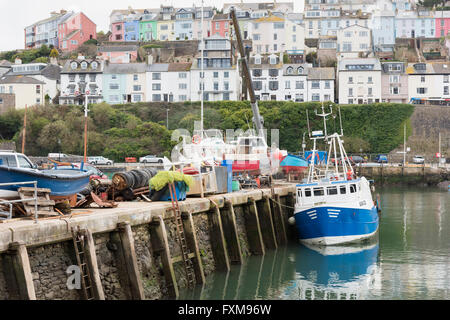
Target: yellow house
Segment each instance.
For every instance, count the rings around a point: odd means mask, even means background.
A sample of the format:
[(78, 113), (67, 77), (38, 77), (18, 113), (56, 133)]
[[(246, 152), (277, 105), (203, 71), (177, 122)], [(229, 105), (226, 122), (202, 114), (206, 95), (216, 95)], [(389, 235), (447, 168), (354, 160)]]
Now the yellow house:
[(9, 109), (22, 109), (28, 106), (40, 105), (45, 103), (44, 87), (45, 83), (30, 77), (24, 76), (4, 76), (0, 78), (0, 109), (6, 110)]
[(174, 41), (175, 39), (174, 21), (172, 20), (159, 20), (157, 23), (157, 34), (158, 40), (162, 41), (166, 41), (166, 40), (170, 41)]

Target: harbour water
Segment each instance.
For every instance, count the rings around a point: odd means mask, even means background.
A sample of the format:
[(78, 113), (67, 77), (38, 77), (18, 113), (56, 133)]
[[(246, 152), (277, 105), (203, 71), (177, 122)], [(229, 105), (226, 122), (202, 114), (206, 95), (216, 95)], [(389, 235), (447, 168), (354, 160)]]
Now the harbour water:
[(255, 256), (247, 258), (242, 266), (234, 265), (229, 273), (217, 272), (207, 278), (206, 284), (180, 293), (180, 299), (211, 300), (231, 300), (235, 299), (248, 300), (262, 299), (266, 300), (297, 300), (350, 299), (373, 300), (383, 299), (394, 300), (435, 299), (450, 299), (450, 192), (432, 188), (418, 188), (390, 187), (377, 190), (381, 197), (382, 209), (379, 232), (374, 239), (356, 246), (352, 245), (333, 247), (308, 247), (295, 243), (277, 250), (268, 251), (265, 256)]

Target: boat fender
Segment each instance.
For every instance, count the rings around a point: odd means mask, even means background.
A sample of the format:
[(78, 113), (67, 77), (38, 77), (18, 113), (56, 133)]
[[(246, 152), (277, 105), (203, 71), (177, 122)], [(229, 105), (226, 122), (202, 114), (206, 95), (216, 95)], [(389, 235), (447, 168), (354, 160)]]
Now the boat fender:
[(201, 141), (201, 137), (198, 135), (194, 135), (192, 139), (192, 143), (197, 144), (199, 144)]
[(348, 171), (347, 174), (347, 180), (352, 180), (352, 171)]
[(291, 225), (295, 225), (295, 218), (293, 217), (291, 217), (288, 219), (288, 223)]

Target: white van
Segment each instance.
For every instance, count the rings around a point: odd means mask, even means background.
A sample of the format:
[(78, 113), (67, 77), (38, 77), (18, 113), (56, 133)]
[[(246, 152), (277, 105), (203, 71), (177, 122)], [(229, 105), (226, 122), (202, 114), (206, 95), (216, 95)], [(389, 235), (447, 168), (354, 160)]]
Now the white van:
[(67, 158), (68, 156), (68, 155), (61, 153), (49, 153), (48, 156), (48, 158), (56, 159), (63, 158)]

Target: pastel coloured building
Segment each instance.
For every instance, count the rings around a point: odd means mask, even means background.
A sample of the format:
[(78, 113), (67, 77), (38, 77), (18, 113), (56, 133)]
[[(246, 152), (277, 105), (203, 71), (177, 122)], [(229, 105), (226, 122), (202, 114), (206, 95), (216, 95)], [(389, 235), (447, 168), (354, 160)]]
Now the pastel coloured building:
[(144, 14), (141, 18), (139, 24), (139, 37), (140, 41), (150, 41), (157, 40), (157, 15), (153, 14)]
[(441, 38), (439, 37), (444, 37), (448, 35), (450, 30), (450, 11), (436, 11), (435, 13), (434, 11), (435, 23), (435, 29), (436, 37)]
[(231, 20), (228, 14), (215, 14), (211, 22), (211, 34), (214, 35), (218, 35), (222, 37), (228, 38), (229, 36)]
[(115, 22), (111, 24), (111, 32), (110, 41), (124, 41), (124, 22), (122, 21), (118, 21), (120, 22)]
[(132, 20), (132, 18), (130, 19), (125, 21), (124, 24), (124, 41), (138, 41), (139, 39), (139, 21), (137, 20)]
[(85, 42), (91, 39), (97, 39), (96, 25), (93, 21), (88, 18), (84, 13), (80, 12), (81, 13), (75, 13), (67, 17), (59, 23), (58, 29), (59, 49), (63, 51), (72, 51), (76, 49)]
[(183, 8), (177, 11), (175, 15), (175, 22), (174, 26), (175, 38), (177, 40), (193, 40), (193, 31), (194, 13), (192, 10)]

